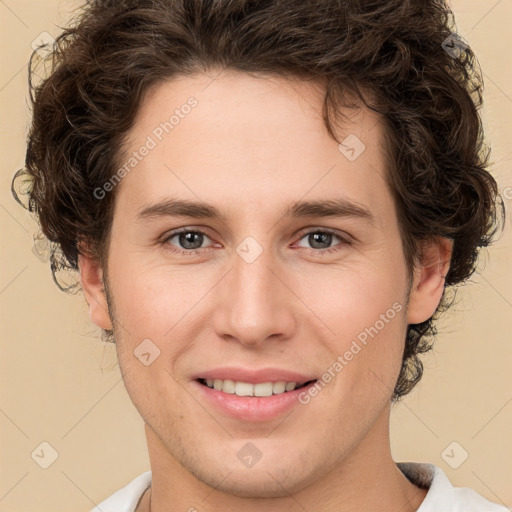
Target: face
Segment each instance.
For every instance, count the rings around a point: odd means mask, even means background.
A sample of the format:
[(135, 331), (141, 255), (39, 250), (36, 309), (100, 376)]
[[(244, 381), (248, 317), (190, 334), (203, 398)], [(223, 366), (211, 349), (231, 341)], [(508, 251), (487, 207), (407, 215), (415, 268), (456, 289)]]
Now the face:
[[(377, 115), (366, 109), (345, 111), (349, 117), (337, 128), (340, 142), (349, 137), (342, 148), (327, 133), (321, 115), (323, 91), (313, 84), (224, 71), (214, 81), (203, 73), (159, 84), (147, 96), (127, 140), (124, 155), (128, 170), (117, 187), (107, 269), (110, 316), (105, 312), (102, 292), (92, 284), (89, 263), (82, 258), (83, 282), (93, 321), (104, 329), (113, 325), (120, 365), (128, 393), (146, 423), (152, 459), (158, 458), (160, 468), (184, 467), (196, 480), (238, 496), (283, 496), (314, 482), (373, 443), (387, 443), (390, 400), (400, 369), (407, 322), (424, 319), (435, 310), (439, 296), (418, 300), (427, 278), (415, 274), (408, 308), (405, 301), (410, 287), (393, 200), (386, 184), (382, 126)], [(172, 128), (164, 124), (175, 113)], [(203, 204), (194, 208), (184, 202)]]

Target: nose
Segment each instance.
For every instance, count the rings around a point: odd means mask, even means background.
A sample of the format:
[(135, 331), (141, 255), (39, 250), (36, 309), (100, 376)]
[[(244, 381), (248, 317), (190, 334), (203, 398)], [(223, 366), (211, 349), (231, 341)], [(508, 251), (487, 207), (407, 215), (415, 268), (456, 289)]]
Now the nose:
[(296, 316), (294, 312), (300, 302), (287, 285), (285, 265), (267, 248), (255, 243), (254, 240), (247, 245), (240, 244), (237, 252), (233, 254), (231, 270), (219, 284), (218, 297), (213, 320), (213, 326), (218, 336), (228, 340), (236, 341), (248, 347), (256, 348), (270, 340), (284, 340), (291, 337), (296, 326)]

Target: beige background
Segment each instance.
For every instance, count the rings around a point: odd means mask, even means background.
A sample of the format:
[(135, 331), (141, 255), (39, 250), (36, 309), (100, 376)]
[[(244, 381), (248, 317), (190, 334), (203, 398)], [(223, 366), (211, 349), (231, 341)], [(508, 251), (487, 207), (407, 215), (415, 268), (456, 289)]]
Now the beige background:
[[(0, 429), (1, 435), (0, 511), (34, 512), (86, 511), (149, 467), (142, 421), (125, 392), (113, 348), (100, 342), (98, 330), (90, 323), (83, 296), (63, 294), (53, 283), (48, 263), (37, 258), (32, 251), (36, 223), (11, 197), (10, 184), (13, 173), (23, 165), (28, 118), (26, 68), (32, 42), (43, 31), (57, 36), (72, 9), (81, 2), (49, 0), (0, 0), (1, 73), (0, 84), (1, 119), (1, 164), (0, 211), (2, 258), (0, 269), (1, 363)], [(471, 487), (492, 500), (512, 507), (512, 379), (510, 369), (512, 350), (510, 323), (512, 316), (512, 234), (508, 226), (500, 241), (483, 256), (479, 271), (460, 295), (458, 304), (442, 323), (435, 352), (425, 358), (426, 375), (420, 385), (392, 414), (391, 435), (393, 453), (396, 461), (429, 461), (441, 467), (455, 485)], [(512, 0), (457, 0), (451, 3), (457, 19), (457, 30), (477, 53), (486, 81), (486, 104), (483, 114), (487, 131), (487, 142), (493, 149), (493, 171), (512, 211), (512, 67), (510, 57), (512, 42)], [(58, 459), (47, 469), (42, 469), (30, 456), (46, 440), (58, 453)], [(454, 440), (459, 444), (446, 460), (454, 464), (466, 450), (470, 456), (457, 469), (452, 469), (441, 455)]]

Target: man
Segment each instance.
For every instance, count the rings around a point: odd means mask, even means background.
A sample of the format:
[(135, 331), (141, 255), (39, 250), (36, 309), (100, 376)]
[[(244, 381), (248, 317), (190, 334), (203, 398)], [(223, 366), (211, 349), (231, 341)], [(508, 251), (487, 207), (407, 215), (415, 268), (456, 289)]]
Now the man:
[(446, 287), (466, 280), (473, 271), (478, 248), (488, 244), (497, 226), (497, 185), (487, 171), (479, 131), (480, 84), (472, 52), (450, 30), (445, 2), (269, 1), (91, 1), (75, 25), (59, 38), (51, 74), (36, 91), (26, 165), (33, 182), (31, 204), (38, 214), (43, 231), (61, 250), (69, 267), (78, 268), (91, 319), (115, 343), (126, 389), (144, 420), (151, 469), (99, 504), (95, 511), (231, 510), (250, 511), (456, 511), (506, 511), (470, 490), (453, 487), (440, 468), (428, 464), (394, 463), (389, 446), (390, 405), (412, 390), (423, 372), (418, 355), (428, 349), (434, 316), (444, 301)]

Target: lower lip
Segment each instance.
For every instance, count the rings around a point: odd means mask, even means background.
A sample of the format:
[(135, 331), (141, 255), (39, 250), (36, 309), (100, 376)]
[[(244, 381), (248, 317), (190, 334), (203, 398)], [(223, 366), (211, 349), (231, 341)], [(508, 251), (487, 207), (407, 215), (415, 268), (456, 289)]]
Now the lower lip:
[(254, 422), (262, 422), (272, 420), (284, 414), (294, 407), (301, 404), (298, 399), (300, 394), (308, 391), (310, 387), (314, 385), (316, 381), (295, 390), (266, 397), (242, 397), (235, 394), (226, 393), (208, 387), (195, 380), (193, 383), (198, 389), (206, 401), (222, 412), (237, 419)]

